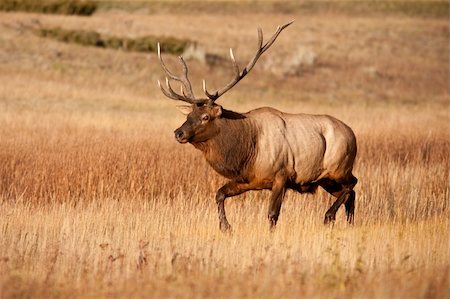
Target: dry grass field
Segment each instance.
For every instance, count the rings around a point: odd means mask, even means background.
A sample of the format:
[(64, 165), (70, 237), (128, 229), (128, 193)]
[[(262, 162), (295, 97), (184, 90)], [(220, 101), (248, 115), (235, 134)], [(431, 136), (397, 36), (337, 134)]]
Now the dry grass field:
[[(0, 298), (438, 298), (450, 298), (449, 84), (449, 28), (447, 19), (390, 15), (346, 15), (329, 11), (310, 14), (270, 13), (215, 14), (205, 13), (147, 13), (143, 10), (125, 11), (115, 9), (100, 11), (89, 17), (0, 12)], [(175, 108), (176, 102), (164, 98), (155, 81), (163, 77), (156, 55), (67, 44), (36, 36), (31, 30), (37, 27), (95, 30), (101, 33), (132, 38), (150, 34), (195, 40), (208, 52), (225, 57), (230, 46), (241, 65), (251, 56), (257, 39), (256, 27), (261, 26), (268, 37), (280, 23), (296, 19), (258, 63), (252, 73), (218, 102), (227, 108), (242, 112), (262, 106), (271, 106), (284, 111), (330, 114), (344, 121), (354, 129), (358, 140), (358, 155), (354, 171), (357, 176), (355, 226), (346, 225), (344, 211), (339, 211), (335, 226), (327, 227), (322, 224), (324, 214), (333, 199), (321, 189), (314, 196), (288, 192), (276, 231), (270, 234), (267, 218), (268, 192), (251, 192), (225, 201), (233, 233), (226, 236), (219, 231), (214, 194), (225, 180), (210, 169), (199, 152), (189, 145), (178, 145), (172, 133), (185, 119)], [(210, 86), (217, 88), (229, 80), (232, 71), (226, 66), (208, 66), (194, 59), (188, 61), (196, 91), (200, 95), (202, 78), (207, 78)], [(306, 50), (314, 54), (314, 62), (288, 75), (279, 68), (300, 57)], [(176, 57), (165, 55), (168, 65), (177, 68)]]

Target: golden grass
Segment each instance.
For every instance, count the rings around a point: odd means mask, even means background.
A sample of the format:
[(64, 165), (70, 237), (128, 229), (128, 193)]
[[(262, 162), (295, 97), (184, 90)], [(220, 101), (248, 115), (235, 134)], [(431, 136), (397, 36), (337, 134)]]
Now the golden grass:
[[(210, 29), (200, 25), (213, 18), (163, 15), (147, 16), (120, 13), (104, 13), (87, 20), (82, 18), (20, 14), (0, 14), (0, 183), (0, 298), (128, 297), (183, 298), (189, 297), (232, 298), (314, 297), (322, 298), (444, 298), (449, 296), (449, 233), (450, 225), (448, 91), (448, 29), (446, 21), (384, 18), (309, 17), (282, 37), (268, 55), (286, 55), (292, 47), (289, 37), (298, 36), (319, 53), (320, 63), (311, 74), (283, 79), (257, 69), (220, 102), (228, 108), (243, 111), (267, 104), (286, 111), (331, 114), (347, 122), (357, 133), (359, 151), (354, 173), (358, 177), (355, 226), (348, 227), (340, 210), (334, 228), (323, 226), (322, 219), (333, 198), (321, 190), (315, 195), (287, 194), (276, 231), (270, 235), (266, 218), (268, 192), (252, 192), (226, 201), (226, 208), (233, 231), (233, 235), (222, 235), (219, 230), (214, 194), (225, 180), (210, 169), (199, 152), (191, 146), (176, 143), (172, 132), (184, 119), (172, 108), (176, 103), (163, 98), (154, 81), (162, 75), (154, 55), (140, 54), (80, 47), (40, 39), (27, 31), (27, 24), (38, 22), (48, 25), (87, 29), (98, 28), (120, 35), (133, 22), (128, 34), (167, 34), (182, 38), (194, 36), (219, 53), (230, 45), (235, 46), (246, 36), (253, 41), (258, 15), (250, 15), (246, 18), (220, 17), (222, 23), (233, 22), (233, 28), (222, 28), (212, 21)], [(227, 70), (209, 69), (211, 85), (221, 85), (229, 74)], [(205, 66), (191, 60), (193, 81), (198, 84), (208, 71)], [(262, 25), (270, 31), (274, 25), (296, 16), (268, 15)], [(242, 44), (235, 51), (242, 61), (251, 54)], [(372, 77), (363, 72), (366, 65), (375, 66), (379, 75)], [(168, 64), (175, 66), (175, 58), (167, 57)], [(224, 34), (211, 37), (215, 29)]]
[(428, 293), (437, 298), (445, 298), (448, 284), (448, 235), (449, 221), (441, 218), (425, 220), (404, 224), (389, 221), (385, 224), (357, 225), (351, 228), (340, 225), (332, 229), (325, 227), (308, 214), (302, 202), (288, 200), (285, 204), (282, 219), (276, 233), (269, 235), (265, 215), (265, 205), (246, 202), (227, 206), (234, 225), (233, 236), (225, 236), (218, 231), (214, 205), (212, 201), (180, 195), (171, 202), (161, 200), (135, 201), (128, 199), (115, 200), (111, 199), (72, 206), (66, 203), (37, 207), (27, 204), (3, 204), (1, 212), (8, 220), (9, 225), (2, 224), (2, 292), (5, 297), (32, 294), (41, 297), (66, 297), (70, 295), (96, 297), (112, 296), (136, 297), (272, 297), (276, 296), (295, 297), (303, 295), (310, 297), (348, 296), (355, 297), (425, 297)]

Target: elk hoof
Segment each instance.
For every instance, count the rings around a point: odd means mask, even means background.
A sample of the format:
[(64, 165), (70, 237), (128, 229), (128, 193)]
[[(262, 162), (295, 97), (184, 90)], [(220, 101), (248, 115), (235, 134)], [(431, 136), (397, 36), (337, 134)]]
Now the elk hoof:
[(325, 215), (324, 222), (325, 225), (330, 224), (334, 224), (335, 220), (335, 215), (330, 213), (326, 213)]
[(352, 214), (348, 215), (347, 216), (347, 220), (348, 224), (353, 225), (354, 223), (354, 215)]
[(274, 232), (276, 228), (277, 220), (276, 220), (273, 218), (269, 217), (270, 228), (270, 232)]
[(231, 233), (231, 225), (227, 222), (220, 222), (220, 225), (219, 226), (221, 231), (225, 233)]

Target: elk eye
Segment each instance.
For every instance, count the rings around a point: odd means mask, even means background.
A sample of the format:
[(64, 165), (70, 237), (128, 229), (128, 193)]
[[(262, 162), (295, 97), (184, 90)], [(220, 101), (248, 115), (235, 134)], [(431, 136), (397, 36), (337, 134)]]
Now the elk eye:
[(202, 120), (204, 121), (208, 121), (209, 119), (209, 115), (206, 115), (206, 114), (202, 116)]

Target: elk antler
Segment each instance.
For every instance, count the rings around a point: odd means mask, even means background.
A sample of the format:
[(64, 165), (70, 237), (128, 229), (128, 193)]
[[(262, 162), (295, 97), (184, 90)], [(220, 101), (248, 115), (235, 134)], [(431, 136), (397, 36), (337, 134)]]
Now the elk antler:
[[(158, 56), (163, 69), (167, 75), (166, 80), (166, 88), (164, 88), (158, 79), (158, 84), (164, 95), (172, 99), (184, 101), (193, 104), (205, 104), (209, 102), (214, 102), (222, 95), (234, 86), (243, 78), (247, 75), (256, 63), (259, 58), (275, 41), (280, 32), (295, 21), (290, 22), (278, 27), (273, 36), (263, 45), (263, 33), (260, 27), (258, 30), (258, 48), (252, 59), (242, 71), (239, 71), (239, 67), (234, 57), (232, 49), (230, 47), (230, 56), (235, 72), (235, 76), (227, 85), (213, 93), (212, 94), (207, 91), (205, 79), (203, 82), (203, 90), (208, 99), (196, 99), (192, 90), (191, 84), (188, 78), (188, 69), (184, 60), (180, 55), (179, 58), (183, 67), (183, 75), (179, 77), (170, 72), (162, 60), (160, 48), (160, 44), (158, 42)], [(169, 78), (181, 83), (181, 94), (175, 93), (170, 85)]]
[[(179, 100), (187, 102), (191, 104), (199, 104), (204, 103), (208, 100), (203, 99), (199, 100), (195, 98), (192, 88), (191, 84), (188, 78), (188, 68), (182, 56), (178, 56), (181, 62), (183, 67), (183, 74), (179, 77), (170, 72), (164, 63), (162, 59), (161, 54), (160, 44), (158, 43), (157, 47), (159, 60), (163, 69), (167, 75), (166, 78), (166, 88), (164, 88), (158, 79), (158, 84), (162, 91), (164, 95), (170, 98), (175, 100)], [(169, 78), (181, 83), (181, 95), (174, 92), (169, 82)]]
[(263, 47), (263, 33), (261, 28), (258, 28), (258, 49), (252, 59), (244, 69), (240, 73), (238, 66), (234, 57), (232, 49), (230, 47), (230, 56), (233, 66), (235, 70), (235, 77), (225, 86), (222, 89), (218, 90), (212, 94), (207, 91), (206, 85), (206, 81), (203, 79), (203, 90), (207, 97), (213, 102), (222, 95), (229, 90), (235, 85), (243, 78), (247, 75), (247, 74), (253, 67), (256, 63), (259, 58), (274, 42), (282, 30), (294, 22), (293, 20), (281, 26), (278, 26), (276, 31), (266, 44)]

